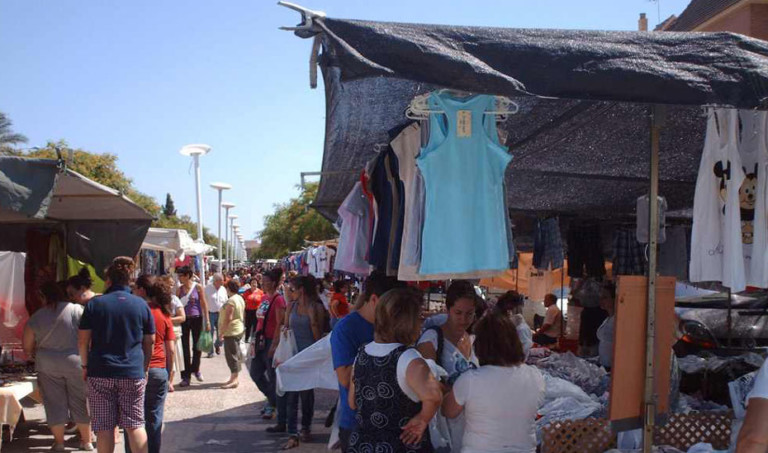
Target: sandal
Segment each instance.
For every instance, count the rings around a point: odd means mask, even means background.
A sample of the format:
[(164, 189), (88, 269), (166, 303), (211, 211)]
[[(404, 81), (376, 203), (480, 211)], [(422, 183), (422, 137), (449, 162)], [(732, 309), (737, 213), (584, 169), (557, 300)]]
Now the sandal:
[(300, 441), (298, 436), (292, 435), (287, 442), (283, 445), (281, 449), (283, 450), (287, 450), (299, 447), (300, 445)]

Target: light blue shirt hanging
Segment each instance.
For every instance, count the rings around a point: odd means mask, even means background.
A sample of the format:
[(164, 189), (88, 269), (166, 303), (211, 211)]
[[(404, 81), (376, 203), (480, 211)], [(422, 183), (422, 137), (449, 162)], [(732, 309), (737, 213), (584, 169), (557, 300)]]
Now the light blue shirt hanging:
[(495, 97), (486, 95), (478, 95), (465, 98), (456, 98), (445, 92), (433, 92), (429, 101), (431, 109), (445, 112), (430, 115), (430, 136), (428, 145), (422, 150), (417, 162), (423, 176), (426, 196), (422, 237), (422, 253), (420, 269), (421, 274), (460, 273), (488, 270), (504, 270), (509, 268), (509, 252), (507, 240), (503, 186), (505, 170), (512, 157), (498, 142), (494, 116), (483, 113), (495, 109)]

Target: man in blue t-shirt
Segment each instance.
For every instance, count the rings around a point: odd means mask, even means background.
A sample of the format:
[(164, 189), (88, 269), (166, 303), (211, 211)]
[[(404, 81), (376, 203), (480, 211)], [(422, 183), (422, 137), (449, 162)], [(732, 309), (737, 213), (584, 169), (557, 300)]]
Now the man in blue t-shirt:
[(93, 428), (97, 435), (97, 448), (100, 453), (114, 451), (115, 443), (114, 428), (119, 426), (125, 430), (131, 451), (138, 453), (147, 453), (148, 449), (144, 415), (146, 377), (153, 349), (155, 333), (155, 323), (147, 302), (131, 293), (129, 285), (134, 266), (133, 260), (128, 257), (116, 257), (107, 271), (107, 290), (105, 294), (89, 301), (84, 310), (80, 323), (78, 340), (84, 376), (87, 380), (89, 404)]
[(339, 382), (340, 397), (339, 416), (339, 435), (342, 453), (346, 453), (349, 443), (349, 439), (356, 426), (355, 411), (350, 408), (348, 402), (348, 393), (353, 365), (360, 347), (374, 340), (374, 328), (376, 304), (381, 296), (391, 289), (406, 285), (391, 277), (375, 272), (368, 277), (365, 283), (365, 290), (363, 296), (364, 303), (360, 308), (343, 318), (335, 325), (330, 339), (333, 363)]

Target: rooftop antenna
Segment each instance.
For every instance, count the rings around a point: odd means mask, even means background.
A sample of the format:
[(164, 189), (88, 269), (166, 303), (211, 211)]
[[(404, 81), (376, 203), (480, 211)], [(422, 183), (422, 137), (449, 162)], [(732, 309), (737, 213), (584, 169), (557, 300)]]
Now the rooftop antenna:
[(661, 24), (661, 0), (648, 0), (649, 2), (654, 3), (656, 4), (657, 8), (657, 25), (660, 24)]

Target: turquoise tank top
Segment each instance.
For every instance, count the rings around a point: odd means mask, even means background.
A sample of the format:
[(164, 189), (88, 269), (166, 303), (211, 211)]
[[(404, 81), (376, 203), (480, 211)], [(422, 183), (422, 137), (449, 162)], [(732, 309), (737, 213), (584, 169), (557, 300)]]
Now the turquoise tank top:
[(499, 144), (494, 117), (483, 112), (495, 109), (495, 96), (479, 95), (459, 99), (445, 92), (433, 92), (429, 101), (431, 109), (446, 112), (430, 115), (430, 135), (428, 145), (422, 149), (417, 161), (425, 183), (425, 215), (422, 236), (421, 274), (460, 273), (494, 270), (502, 271), (509, 267), (509, 252), (507, 240), (503, 182), (505, 170), (513, 157)]

